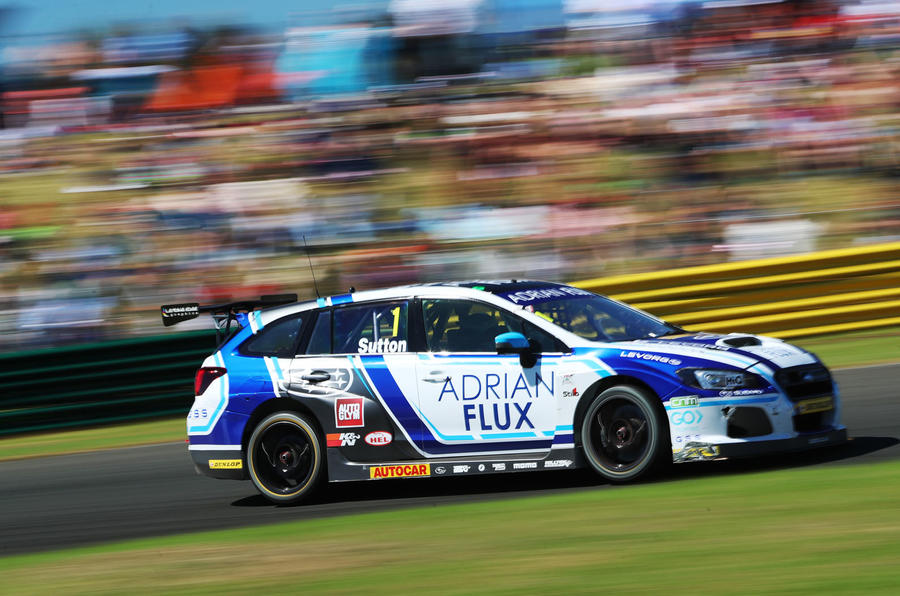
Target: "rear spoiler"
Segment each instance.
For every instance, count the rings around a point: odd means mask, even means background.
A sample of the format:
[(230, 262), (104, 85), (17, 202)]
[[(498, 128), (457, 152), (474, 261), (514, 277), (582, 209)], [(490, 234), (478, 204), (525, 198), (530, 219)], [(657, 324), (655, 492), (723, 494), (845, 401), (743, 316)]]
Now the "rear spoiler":
[(202, 313), (208, 313), (212, 315), (215, 322), (219, 339), (228, 334), (231, 324), (237, 313), (246, 312), (296, 302), (298, 298), (296, 294), (279, 294), (275, 295), (264, 295), (256, 300), (244, 300), (228, 303), (202, 306), (198, 303), (185, 303), (165, 305), (160, 307), (163, 325), (167, 327), (188, 320), (196, 318)]

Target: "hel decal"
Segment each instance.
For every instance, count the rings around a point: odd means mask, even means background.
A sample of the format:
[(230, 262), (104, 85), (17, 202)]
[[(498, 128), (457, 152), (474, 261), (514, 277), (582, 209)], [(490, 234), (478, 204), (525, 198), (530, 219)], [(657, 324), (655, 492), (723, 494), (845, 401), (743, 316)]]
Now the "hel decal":
[(364, 440), (368, 444), (374, 446), (381, 446), (390, 444), (392, 441), (392, 435), (390, 432), (382, 431), (374, 431), (366, 435)]

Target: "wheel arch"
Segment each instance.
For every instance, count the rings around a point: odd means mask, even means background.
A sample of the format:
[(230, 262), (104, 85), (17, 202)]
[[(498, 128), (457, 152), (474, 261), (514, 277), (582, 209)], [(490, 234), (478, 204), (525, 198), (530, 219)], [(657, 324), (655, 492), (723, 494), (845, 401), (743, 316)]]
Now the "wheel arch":
[(310, 408), (296, 400), (288, 398), (273, 398), (264, 402), (253, 411), (244, 428), (241, 441), (242, 452), (246, 455), (250, 438), (258, 424), (266, 417), (277, 412), (289, 412), (301, 415), (312, 425), (317, 432), (324, 454), (325, 444), (325, 435), (322, 427)]
[(633, 376), (620, 374), (602, 378), (589, 387), (583, 394), (576, 407), (573, 419), (573, 435), (576, 448), (581, 448), (581, 427), (586, 411), (595, 397), (604, 391), (615, 386), (632, 386), (643, 390), (656, 397), (655, 403), (662, 414), (662, 418), (665, 422), (665, 429), (664, 436), (671, 442), (671, 430), (668, 423), (668, 417), (662, 404), (662, 400), (656, 391), (645, 382)]

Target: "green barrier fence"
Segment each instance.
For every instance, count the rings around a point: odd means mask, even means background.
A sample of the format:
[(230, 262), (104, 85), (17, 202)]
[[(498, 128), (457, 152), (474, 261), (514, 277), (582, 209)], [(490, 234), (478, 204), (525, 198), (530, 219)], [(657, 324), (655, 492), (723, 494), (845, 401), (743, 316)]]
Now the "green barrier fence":
[(3, 389), (0, 405), (0, 436), (174, 415), (184, 415), (193, 401), (193, 374), (203, 361), (215, 348), (215, 333), (211, 331), (198, 331), (0, 355), (0, 385)]

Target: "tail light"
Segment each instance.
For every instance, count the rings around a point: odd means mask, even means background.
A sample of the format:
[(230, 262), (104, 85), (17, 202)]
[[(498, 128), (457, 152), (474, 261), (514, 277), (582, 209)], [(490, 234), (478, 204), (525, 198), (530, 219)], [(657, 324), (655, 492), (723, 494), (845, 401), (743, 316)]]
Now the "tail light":
[(202, 395), (211, 383), (216, 379), (226, 374), (227, 372), (226, 368), (214, 367), (204, 367), (197, 370), (195, 377), (194, 387), (196, 396)]

